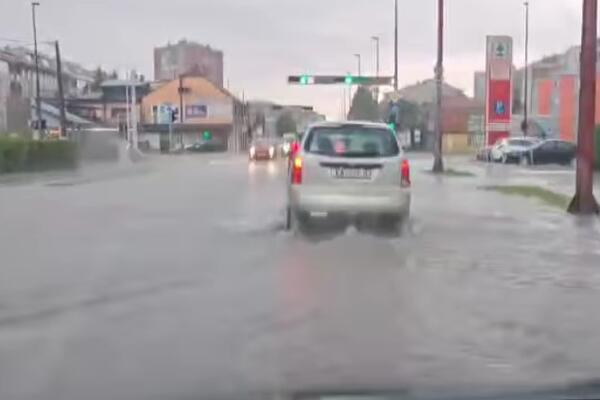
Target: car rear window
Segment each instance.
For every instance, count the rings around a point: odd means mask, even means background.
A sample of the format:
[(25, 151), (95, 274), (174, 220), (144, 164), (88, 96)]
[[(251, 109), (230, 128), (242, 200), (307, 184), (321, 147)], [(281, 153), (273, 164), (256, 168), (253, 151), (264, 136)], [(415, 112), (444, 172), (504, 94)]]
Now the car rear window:
[(266, 146), (270, 144), (270, 141), (266, 139), (256, 139), (253, 143), (253, 145), (258, 146)]
[(342, 127), (337, 127), (315, 128), (311, 130), (303, 148), (306, 152), (336, 157), (366, 158), (373, 157), (390, 157), (398, 155), (400, 151), (398, 144), (393, 134), (390, 130), (382, 128), (373, 128), (357, 126), (346, 126)]

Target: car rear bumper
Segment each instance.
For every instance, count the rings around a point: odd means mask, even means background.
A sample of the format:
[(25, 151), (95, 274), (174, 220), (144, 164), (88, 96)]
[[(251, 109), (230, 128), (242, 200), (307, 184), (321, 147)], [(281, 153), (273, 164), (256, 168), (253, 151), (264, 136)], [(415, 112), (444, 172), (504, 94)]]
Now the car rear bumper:
[(409, 189), (397, 187), (370, 189), (361, 191), (353, 190), (342, 190), (338, 188), (291, 185), (289, 193), (290, 206), (293, 210), (301, 212), (334, 214), (338, 213), (349, 214), (381, 214), (408, 215), (410, 210), (411, 195)]
[(259, 160), (269, 160), (275, 157), (274, 155), (272, 156), (268, 153), (255, 153), (254, 156), (251, 156), (252, 159)]

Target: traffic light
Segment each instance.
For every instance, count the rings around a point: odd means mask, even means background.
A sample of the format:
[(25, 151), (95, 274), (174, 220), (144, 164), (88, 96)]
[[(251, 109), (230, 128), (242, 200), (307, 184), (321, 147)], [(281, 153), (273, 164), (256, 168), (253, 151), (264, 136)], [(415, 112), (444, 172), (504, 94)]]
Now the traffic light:
[(212, 139), (212, 133), (209, 131), (204, 131), (203, 134), (203, 139), (208, 141)]
[(179, 115), (179, 110), (178, 108), (175, 108), (171, 109), (171, 121), (172, 123), (178, 121)]
[(349, 74), (347, 75), (304, 75), (288, 76), (288, 83), (291, 84), (306, 86), (307, 85), (335, 85), (339, 84), (371, 86), (391, 86), (394, 78), (390, 77), (357, 76)]
[(300, 78), (300, 84), (303, 85), (307, 85), (313, 83), (314, 83), (314, 79), (310, 76), (306, 75), (302, 75)]
[(47, 128), (47, 121), (44, 119), (42, 119), (40, 125), (40, 121), (36, 120), (31, 121), (31, 123), (30, 125), (32, 129), (39, 130), (46, 130)]

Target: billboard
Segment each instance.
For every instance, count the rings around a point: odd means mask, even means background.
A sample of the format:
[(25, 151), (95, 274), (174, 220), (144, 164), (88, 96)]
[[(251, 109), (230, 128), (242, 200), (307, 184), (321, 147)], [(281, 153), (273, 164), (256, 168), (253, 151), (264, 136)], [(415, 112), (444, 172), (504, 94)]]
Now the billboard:
[(512, 117), (512, 111), (513, 75), (512, 71), (513, 57), (513, 42), (511, 37), (507, 36), (487, 36), (486, 41), (486, 83), (485, 140), (487, 145), (491, 145), (500, 139), (509, 136), (511, 127)]

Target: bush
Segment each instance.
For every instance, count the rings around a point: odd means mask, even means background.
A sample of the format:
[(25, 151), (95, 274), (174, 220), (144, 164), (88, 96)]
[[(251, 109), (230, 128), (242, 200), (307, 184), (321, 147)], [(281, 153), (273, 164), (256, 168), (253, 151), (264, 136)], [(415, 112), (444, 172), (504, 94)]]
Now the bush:
[(27, 152), (27, 141), (19, 138), (5, 137), (7, 138), (0, 138), (0, 173), (7, 172), (11, 172), (23, 170), (25, 167)]
[(77, 149), (74, 143), (66, 141), (32, 141), (29, 143), (26, 160), (26, 170), (37, 171), (52, 169), (61, 169), (74, 168), (77, 163)]
[(24, 171), (40, 171), (52, 169), (59, 169), (74, 168), (77, 164), (77, 147), (74, 143), (66, 141), (38, 141), (20, 138), (0, 137), (0, 173)]

